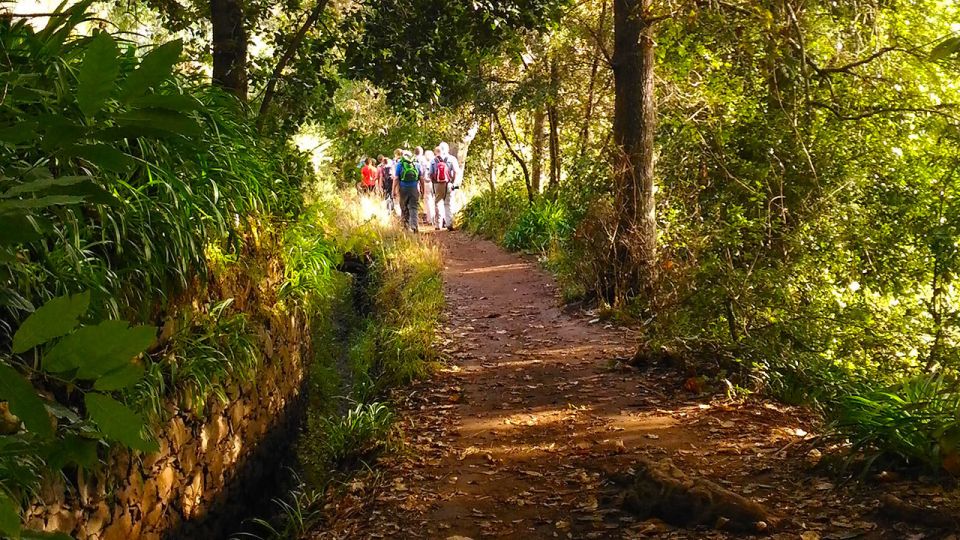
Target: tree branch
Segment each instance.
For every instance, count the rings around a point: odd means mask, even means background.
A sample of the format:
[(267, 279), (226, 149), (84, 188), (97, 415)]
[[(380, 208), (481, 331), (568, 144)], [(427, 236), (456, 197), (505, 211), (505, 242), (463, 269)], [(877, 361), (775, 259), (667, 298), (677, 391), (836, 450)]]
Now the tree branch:
[(907, 50), (899, 47), (883, 47), (872, 54), (859, 60), (840, 66), (821, 68), (808, 59), (808, 63), (816, 71), (818, 75), (824, 76), (836, 73), (850, 73), (852, 69), (864, 65), (873, 61), (890, 52), (908, 52)]
[(533, 191), (527, 164), (519, 154), (514, 149), (499, 119), (498, 113), (494, 112), (494, 120), (497, 125), (498, 131), (508, 150), (521, 167), (524, 178), (528, 196), (528, 200), (531, 204), (533, 201)]
[(276, 94), (276, 87), (284, 69), (296, 53), (307, 33), (317, 22), (325, 9), (329, 0), (317, 0), (316, 5), (288, 44), (283, 54), (277, 63), (265, 88), (258, 114), (257, 121), (258, 129), (262, 126), (267, 111)]
[(845, 114), (839, 106), (818, 101), (811, 101), (811, 106), (827, 110), (840, 120), (858, 120), (870, 117), (891, 113), (919, 113), (932, 114), (952, 119), (958, 119), (955, 115), (951, 114), (947, 111), (957, 108), (957, 104), (949, 103), (942, 104), (931, 107), (880, 107), (856, 111), (851, 114)]

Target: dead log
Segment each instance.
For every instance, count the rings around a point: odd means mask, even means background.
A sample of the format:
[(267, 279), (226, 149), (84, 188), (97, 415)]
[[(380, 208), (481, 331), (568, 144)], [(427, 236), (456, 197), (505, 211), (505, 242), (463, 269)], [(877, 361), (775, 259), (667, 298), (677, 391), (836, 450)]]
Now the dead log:
[(706, 479), (691, 477), (678, 468), (668, 459), (656, 462), (642, 458), (637, 465), (633, 480), (624, 499), (624, 505), (627, 510), (643, 518), (655, 517), (676, 526), (691, 527), (702, 525), (725, 530), (747, 532), (770, 532), (778, 526), (781, 520), (760, 504), (722, 487)]
[(880, 499), (880, 513), (886, 518), (897, 521), (934, 528), (949, 529), (958, 529), (960, 522), (951, 514), (939, 509), (925, 507), (906, 502), (890, 494), (883, 494)]

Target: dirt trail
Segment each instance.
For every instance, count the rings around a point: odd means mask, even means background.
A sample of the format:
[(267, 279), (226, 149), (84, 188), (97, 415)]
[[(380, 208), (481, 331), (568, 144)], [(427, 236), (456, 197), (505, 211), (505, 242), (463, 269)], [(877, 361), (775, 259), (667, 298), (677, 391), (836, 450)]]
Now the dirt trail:
[[(626, 471), (638, 456), (669, 457), (689, 474), (706, 477), (763, 503), (796, 522), (774, 538), (904, 538), (914, 530), (875, 519), (876, 494), (870, 489), (835, 485), (829, 478), (812, 476), (805, 456), (795, 454), (812, 427), (799, 411), (771, 403), (733, 404), (720, 397), (697, 396), (683, 388), (683, 380), (675, 371), (643, 372), (616, 366), (615, 358), (630, 356), (633, 342), (628, 331), (560, 309), (552, 278), (529, 261), (459, 232), (430, 235), (444, 247), (448, 329), (443, 345), (452, 365), (430, 379), (398, 393), (404, 450), (381, 459), (376, 470), (351, 482), (337, 501), (328, 506), (331, 527), (317, 538), (728, 538), (727, 532), (676, 529), (656, 520), (640, 521), (620, 510), (619, 488), (609, 480), (611, 470)], [(935, 498), (938, 487), (912, 487), (912, 493)]]

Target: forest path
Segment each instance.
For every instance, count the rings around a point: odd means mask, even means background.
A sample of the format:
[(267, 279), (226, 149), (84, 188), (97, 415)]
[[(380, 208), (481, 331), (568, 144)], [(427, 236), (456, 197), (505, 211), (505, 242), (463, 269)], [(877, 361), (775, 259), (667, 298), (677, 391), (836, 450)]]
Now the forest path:
[(706, 477), (763, 503), (798, 523), (774, 538), (855, 538), (902, 538), (903, 531), (884, 530), (869, 518), (873, 502), (869, 495), (809, 475), (803, 457), (783, 450), (798, 447), (811, 427), (801, 411), (752, 399), (747, 405), (693, 394), (683, 388), (683, 378), (674, 371), (640, 371), (616, 366), (615, 358), (630, 356), (635, 342), (628, 331), (561, 310), (552, 278), (534, 263), (459, 232), (427, 235), (444, 249), (448, 325), (443, 346), (452, 363), (432, 378), (397, 392), (399, 422), (404, 435), (403, 450), (380, 459), (373, 473), (356, 477), (328, 507), (329, 528), (314, 538), (728, 538), (732, 535), (716, 531), (675, 529), (656, 520), (640, 521), (620, 510), (619, 489), (608, 479), (611, 471), (626, 471), (639, 455), (657, 459), (668, 457), (689, 474)]

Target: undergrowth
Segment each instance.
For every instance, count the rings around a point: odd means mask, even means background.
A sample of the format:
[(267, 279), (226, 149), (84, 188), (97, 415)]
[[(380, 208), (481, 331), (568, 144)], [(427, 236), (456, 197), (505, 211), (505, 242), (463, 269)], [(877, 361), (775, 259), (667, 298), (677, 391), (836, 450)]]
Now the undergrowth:
[[(960, 475), (960, 391), (952, 368), (928, 361), (933, 369), (924, 373), (916, 359), (915, 332), (922, 333), (920, 326), (905, 326), (904, 319), (914, 320), (919, 306), (904, 308), (905, 301), (884, 299), (878, 292), (820, 282), (799, 270), (784, 283), (781, 269), (728, 268), (723, 260), (708, 261), (698, 268), (678, 268), (674, 264), (671, 241), (675, 230), (664, 233), (660, 304), (655, 315), (645, 321), (646, 349), (687, 356), (715, 379), (717, 388), (732, 388), (745, 394), (760, 392), (787, 403), (812, 407), (825, 414), (830, 438), (845, 447), (858, 467), (906, 465), (934, 473), (945, 471)], [(615, 214), (599, 191), (592, 197), (573, 188), (558, 199), (547, 193), (529, 203), (518, 181), (476, 194), (460, 214), (464, 229), (492, 240), (508, 249), (531, 253), (556, 274), (566, 300), (594, 299), (601, 303), (613, 256), (608, 239)], [(895, 352), (905, 348), (913, 353)]]
[(397, 445), (393, 414), (388, 400), (390, 390), (428, 373), (439, 357), (433, 342), (444, 304), (439, 250), (395, 228), (394, 219), (381, 210), (378, 200), (344, 194), (334, 194), (314, 201), (296, 224), (287, 229), (284, 253), (287, 277), (283, 295), (300, 299), (312, 321), (315, 357), (310, 370), (310, 391), (306, 422), (296, 448), (302, 475), (297, 487), (287, 496), (275, 501), (274, 518), (260, 521), (256, 537), (276, 539), (287, 538), (301, 530), (302, 524), (320, 519), (322, 495), (360, 468), (370, 467), (380, 453)]

